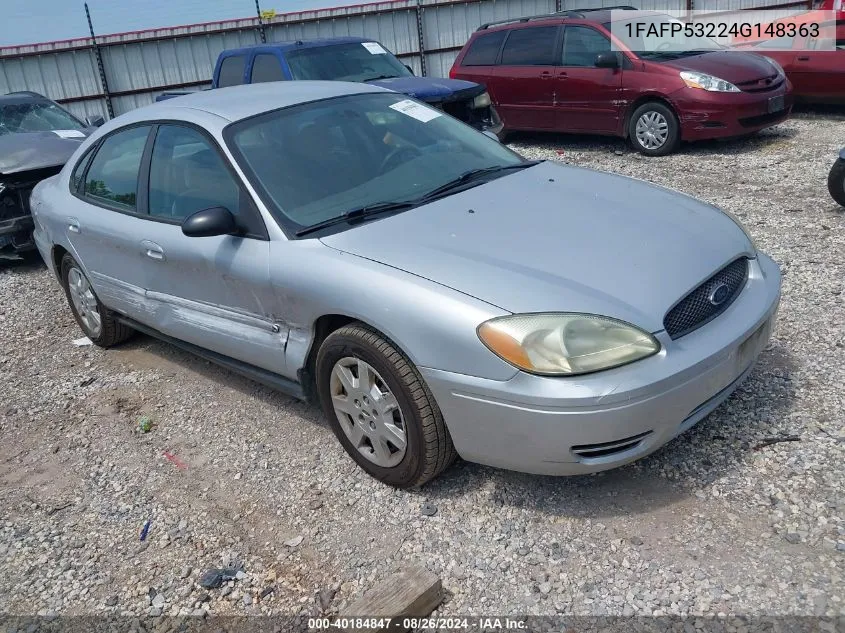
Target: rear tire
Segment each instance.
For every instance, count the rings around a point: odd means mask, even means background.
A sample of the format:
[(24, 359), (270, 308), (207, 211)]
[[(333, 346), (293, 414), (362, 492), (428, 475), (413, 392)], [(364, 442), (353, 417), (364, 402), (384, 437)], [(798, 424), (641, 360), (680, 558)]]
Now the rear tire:
[(673, 152), (678, 147), (680, 139), (680, 131), (678, 119), (672, 109), (662, 103), (655, 101), (651, 101), (643, 104), (636, 108), (629, 119), (628, 132), (629, 139), (634, 148), (641, 153), (648, 156), (662, 156)]
[(400, 488), (409, 488), (423, 485), (444, 471), (456, 458), (456, 453), (441, 413), (431, 393), (410, 360), (376, 331), (361, 323), (352, 323), (330, 334), (320, 347), (316, 361), (316, 383), (322, 407), (334, 433), (346, 451), (369, 475), (389, 485)]
[(63, 257), (61, 263), (61, 281), (70, 307), (75, 319), (85, 335), (96, 345), (107, 348), (124, 341), (133, 335), (134, 330), (116, 320), (115, 314), (100, 303), (87, 277), (81, 267), (70, 254), (66, 253)]
[(845, 159), (839, 158), (831, 169), (828, 178), (828, 187), (830, 194), (839, 205), (845, 207)]

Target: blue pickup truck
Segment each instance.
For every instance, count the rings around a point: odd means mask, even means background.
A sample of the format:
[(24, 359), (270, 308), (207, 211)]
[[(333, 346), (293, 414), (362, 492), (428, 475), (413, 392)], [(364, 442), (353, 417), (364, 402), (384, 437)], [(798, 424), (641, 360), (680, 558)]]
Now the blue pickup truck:
[[(477, 83), (460, 80), (418, 77), (381, 44), (375, 41), (358, 37), (338, 37), (303, 41), (270, 43), (223, 51), (218, 57), (213, 76), (212, 89), (251, 83), (291, 80), (334, 80), (370, 83), (415, 97), (479, 129), (501, 134), (503, 126), (484, 87)], [(189, 93), (183, 92), (165, 92), (155, 100), (160, 101)]]

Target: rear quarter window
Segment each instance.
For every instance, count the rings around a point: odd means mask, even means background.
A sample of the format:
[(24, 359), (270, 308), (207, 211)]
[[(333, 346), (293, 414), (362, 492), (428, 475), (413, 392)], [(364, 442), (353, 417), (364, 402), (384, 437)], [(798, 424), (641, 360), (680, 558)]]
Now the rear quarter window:
[(507, 30), (502, 30), (479, 36), (473, 41), (468, 50), (461, 63), (462, 66), (479, 66), (492, 65), (496, 64), (500, 48), (507, 34)]
[(275, 55), (269, 54), (259, 54), (254, 57), (251, 75), (251, 83), (256, 83), (280, 81), (285, 79), (282, 70), (280, 61)]
[(221, 62), (217, 85), (220, 87), (239, 85), (243, 84), (244, 71), (245, 67), (245, 55), (234, 55), (224, 58)]

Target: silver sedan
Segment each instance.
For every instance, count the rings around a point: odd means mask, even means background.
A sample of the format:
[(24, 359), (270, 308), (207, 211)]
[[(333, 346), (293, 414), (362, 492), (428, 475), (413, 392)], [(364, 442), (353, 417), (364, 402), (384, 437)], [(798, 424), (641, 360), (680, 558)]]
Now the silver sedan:
[(72, 312), (85, 334), (102, 348), (118, 344), (139, 329), (298, 397), (320, 402), (342, 447), (369, 474), (396, 487), (420, 486), (442, 472), (456, 457), (525, 472), (566, 475), (604, 470), (641, 458), (700, 421), (738, 387), (769, 340), (780, 296), (778, 265), (758, 250), (735, 217), (688, 196), (628, 178), (552, 163), (526, 161), (497, 141), (422, 103), (373, 86), (335, 82), (280, 82), (207, 91), (142, 108), (114, 119), (83, 143), (60, 174), (39, 184), (32, 197), (36, 245), (66, 292)]

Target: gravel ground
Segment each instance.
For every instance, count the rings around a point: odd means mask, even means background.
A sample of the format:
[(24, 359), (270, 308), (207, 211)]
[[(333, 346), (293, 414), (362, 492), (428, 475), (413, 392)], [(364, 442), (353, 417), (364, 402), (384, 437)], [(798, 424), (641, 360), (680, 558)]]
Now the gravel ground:
[[(548, 158), (644, 178), (717, 203), (738, 215), (785, 272), (779, 323), (772, 342), (748, 381), (709, 418), (650, 457), (630, 466), (594, 476), (557, 479), (522, 475), (460, 462), (422, 491), (397, 492), (370, 479), (341, 451), (320, 412), (142, 335), (111, 351), (71, 344), (81, 335), (53, 278), (35, 261), (0, 267), (1, 381), (0, 418), (0, 614), (334, 614), (397, 566), (416, 561), (441, 575), (448, 596), (437, 615), (508, 614), (738, 614), (845, 615), (845, 241), (845, 213), (828, 197), (824, 179), (845, 135), (845, 115), (809, 112), (747, 141), (707, 143), (683, 148), (679, 155), (657, 159), (642, 158), (614, 139), (548, 136), (514, 138), (511, 145), (528, 157)], [(208, 592), (198, 585), (203, 570), (231, 563), (242, 566), (242, 576)], [(796, 434), (801, 440), (754, 449), (764, 437)], [(148, 433), (137, 431), (142, 415), (153, 423)], [(149, 518), (149, 538), (140, 543), (139, 531)]]

